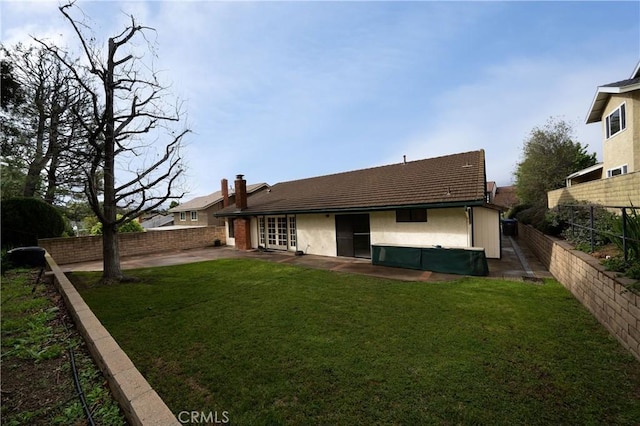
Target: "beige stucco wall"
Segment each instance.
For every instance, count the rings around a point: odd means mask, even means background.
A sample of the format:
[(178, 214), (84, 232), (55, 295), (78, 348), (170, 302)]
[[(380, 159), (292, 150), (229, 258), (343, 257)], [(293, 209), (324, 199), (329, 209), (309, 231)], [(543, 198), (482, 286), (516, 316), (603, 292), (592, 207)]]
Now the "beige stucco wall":
[[(440, 245), (444, 247), (471, 247), (471, 229), (465, 207), (454, 208), (428, 209), (428, 222), (414, 223), (397, 223), (395, 211), (369, 212), (371, 244), (399, 244), (411, 246), (423, 246)], [(297, 249), (309, 254), (337, 257), (335, 214), (300, 214), (296, 216), (297, 238)], [(499, 212), (483, 208), (476, 208), (476, 239), (485, 249), (488, 257), (500, 257)], [(259, 244), (257, 218), (251, 218), (251, 246), (256, 249)], [(229, 237), (226, 227), (226, 244), (235, 245), (234, 239)]]
[[(604, 165), (603, 178), (607, 177), (607, 170), (625, 165), (628, 165), (628, 174), (636, 171), (640, 171), (640, 91), (623, 94), (615, 94), (611, 96), (603, 114), (601, 124), (603, 139), (603, 159)], [(606, 116), (619, 107), (623, 103), (625, 103), (626, 115), (626, 128), (611, 138), (606, 139)]]
[(191, 221), (191, 211), (185, 211), (185, 221), (180, 221), (180, 212), (174, 213), (174, 224), (180, 226), (224, 226), (225, 222), (224, 219), (219, 219), (213, 216), (213, 214), (222, 208), (222, 202), (219, 202), (206, 209), (197, 211), (197, 221)]
[(396, 223), (395, 211), (375, 212), (370, 215), (371, 239), (371, 244), (400, 244), (412, 246), (439, 245), (446, 247), (466, 247), (470, 245), (470, 240), (468, 220), (464, 208), (454, 208), (432, 209), (427, 210), (427, 222), (417, 223)]
[(501, 258), (500, 241), (500, 215), (499, 211), (482, 207), (473, 207), (473, 219), (474, 223), (473, 230), (474, 236), (473, 247), (481, 247), (485, 249), (485, 254), (487, 258)]
[(302, 214), (304, 215), (296, 215), (298, 244), (298, 248), (307, 254), (311, 254), (327, 256), (337, 256), (337, 249), (335, 223), (335, 214)]
[(602, 205), (615, 206), (629, 206), (631, 202), (635, 206), (640, 206), (640, 171), (624, 175), (615, 176), (611, 178), (598, 180), (574, 185), (548, 192), (548, 207), (553, 208), (560, 204), (572, 204), (581, 201)]

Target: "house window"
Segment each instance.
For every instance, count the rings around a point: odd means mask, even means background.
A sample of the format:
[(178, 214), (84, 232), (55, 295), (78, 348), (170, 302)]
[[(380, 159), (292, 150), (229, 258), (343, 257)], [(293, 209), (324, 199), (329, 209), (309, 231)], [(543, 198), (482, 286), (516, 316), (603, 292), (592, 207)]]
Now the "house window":
[(228, 220), (228, 224), (229, 238), (235, 238), (235, 233), (234, 220), (233, 218), (229, 218)]
[(282, 246), (286, 246), (287, 244), (287, 221), (286, 217), (278, 217), (277, 220), (277, 225), (278, 230), (277, 234), (278, 238), (278, 245)]
[(290, 216), (289, 219), (289, 237), (290, 245), (291, 247), (295, 247), (297, 246), (296, 233), (296, 217), (294, 216)]
[(263, 217), (259, 217), (258, 221), (259, 231), (259, 245), (263, 246), (264, 248), (265, 244), (265, 218)]
[(612, 137), (626, 128), (626, 107), (624, 102), (619, 107), (606, 117), (605, 125), (606, 127), (606, 139)]
[(407, 209), (396, 209), (396, 222), (427, 222), (427, 209), (416, 209), (411, 208)]
[(611, 177), (628, 173), (628, 167), (627, 165), (623, 165), (616, 168), (611, 169), (607, 170), (607, 177)]
[(268, 217), (267, 220), (267, 234), (268, 244), (271, 246), (276, 245), (276, 238), (277, 234), (276, 229), (276, 221), (275, 217)]
[(193, 211), (189, 212), (191, 213), (191, 221), (196, 221), (198, 220), (197, 211)]
[(186, 221), (186, 212), (180, 212), (180, 221)]

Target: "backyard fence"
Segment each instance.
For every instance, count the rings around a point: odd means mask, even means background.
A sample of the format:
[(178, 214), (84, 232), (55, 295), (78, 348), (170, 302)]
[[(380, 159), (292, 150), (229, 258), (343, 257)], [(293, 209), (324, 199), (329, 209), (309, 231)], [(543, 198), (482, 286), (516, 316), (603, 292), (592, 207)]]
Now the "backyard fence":
[(625, 263), (632, 257), (640, 258), (640, 207), (630, 206), (617, 206), (586, 204), (563, 204), (557, 206), (553, 209), (568, 226), (569, 235), (574, 238), (588, 235), (588, 243), (592, 252), (604, 242), (610, 242), (619, 247), (623, 254)]

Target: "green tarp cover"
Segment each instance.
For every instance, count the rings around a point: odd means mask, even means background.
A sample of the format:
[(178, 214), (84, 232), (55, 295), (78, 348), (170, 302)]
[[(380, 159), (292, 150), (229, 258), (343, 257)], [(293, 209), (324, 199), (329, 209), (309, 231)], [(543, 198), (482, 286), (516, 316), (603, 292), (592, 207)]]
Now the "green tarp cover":
[(488, 276), (488, 266), (484, 250), (480, 249), (449, 248), (435, 247), (410, 247), (387, 245), (372, 245), (372, 263), (376, 265), (396, 267), (411, 269), (426, 270), (436, 272), (478, 276)]

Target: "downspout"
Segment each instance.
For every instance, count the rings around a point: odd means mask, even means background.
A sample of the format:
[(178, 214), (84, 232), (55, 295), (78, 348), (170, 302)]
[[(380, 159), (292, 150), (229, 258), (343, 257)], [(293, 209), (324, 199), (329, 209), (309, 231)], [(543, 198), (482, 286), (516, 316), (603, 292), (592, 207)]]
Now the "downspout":
[(468, 210), (470, 230), (470, 247), (474, 247), (474, 227), (473, 208), (471, 207), (467, 207)]

